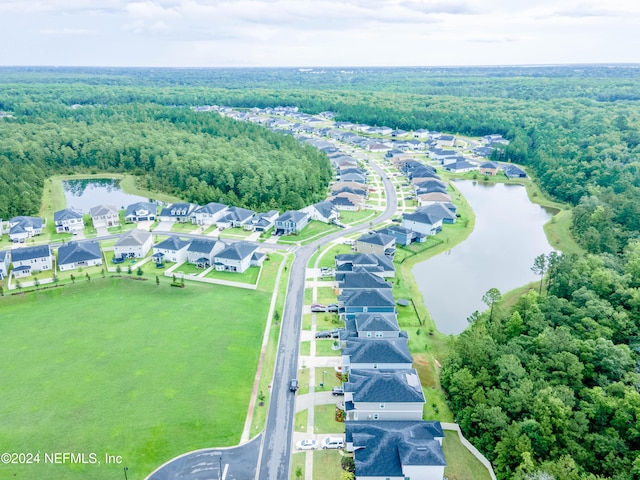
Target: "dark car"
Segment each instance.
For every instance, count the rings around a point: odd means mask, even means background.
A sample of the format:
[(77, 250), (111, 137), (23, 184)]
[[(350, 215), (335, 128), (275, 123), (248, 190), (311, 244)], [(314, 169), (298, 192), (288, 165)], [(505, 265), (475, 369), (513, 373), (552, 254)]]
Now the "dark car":
[(291, 379), (289, 385), (289, 389), (290, 391), (295, 393), (299, 388), (299, 383), (297, 379)]
[(337, 328), (330, 331), (331, 337), (332, 338), (339, 338), (340, 334), (340, 331), (345, 330), (342, 328)]
[(343, 396), (344, 394), (344, 388), (342, 387), (333, 387), (332, 391), (332, 395), (335, 396)]
[(315, 335), (315, 338), (331, 338), (332, 336), (332, 332), (330, 331), (317, 331)]
[(339, 310), (338, 304), (334, 304), (336, 303), (332, 304), (329, 304), (327, 307), (327, 311), (330, 312), (337, 313)]

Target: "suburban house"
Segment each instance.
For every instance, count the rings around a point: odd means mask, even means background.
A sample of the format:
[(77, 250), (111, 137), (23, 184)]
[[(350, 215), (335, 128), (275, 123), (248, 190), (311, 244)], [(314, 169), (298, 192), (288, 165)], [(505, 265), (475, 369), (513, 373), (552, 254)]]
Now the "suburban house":
[(428, 150), (428, 156), (432, 159), (438, 161), (442, 163), (446, 163), (446, 161), (456, 158), (458, 154), (455, 150), (445, 150), (438, 148), (432, 148)]
[(404, 213), (402, 216), (402, 227), (417, 232), (427, 235), (434, 235), (440, 232), (442, 229), (443, 220), (441, 216), (422, 210), (411, 213)]
[(250, 222), (255, 213), (254, 211), (234, 206), (228, 208), (220, 219), (218, 219), (216, 223), (217, 227), (221, 229), (242, 227)]
[(216, 271), (229, 271), (242, 273), (252, 266), (261, 266), (266, 256), (264, 253), (258, 252), (258, 247), (248, 242), (239, 241), (231, 244), (214, 255), (214, 263)]
[(338, 308), (342, 318), (355, 318), (355, 313), (368, 312), (396, 312), (395, 303), (391, 289), (357, 289), (355, 290), (347, 290), (338, 297)]
[(193, 211), (197, 208), (197, 205), (185, 202), (178, 202), (170, 205), (162, 209), (159, 215), (159, 220), (165, 222), (185, 223), (190, 222)]
[(114, 258), (142, 258), (146, 256), (153, 244), (152, 234), (150, 232), (138, 229), (134, 229), (125, 233), (118, 239), (114, 245)]
[(125, 222), (131, 223), (135, 223), (143, 221), (153, 221), (156, 219), (157, 209), (157, 204), (150, 202), (138, 202), (127, 206), (125, 213)]
[(100, 246), (97, 241), (84, 241), (80, 243), (72, 241), (58, 248), (58, 267), (60, 271), (66, 271), (81, 268), (102, 265), (103, 261)]
[(340, 278), (337, 282), (338, 288), (342, 294), (345, 291), (359, 289), (388, 289), (392, 288), (392, 284), (384, 280), (379, 276), (373, 273), (365, 271), (361, 271), (357, 272), (346, 272), (340, 276)]
[(362, 338), (398, 338), (400, 334), (400, 328), (397, 319), (397, 314), (389, 312), (379, 313), (366, 312), (356, 314), (355, 317), (347, 322), (345, 330), (349, 336), (354, 336)]
[(366, 197), (368, 193), (368, 190), (367, 186), (357, 182), (336, 182), (330, 186), (331, 191), (331, 195), (336, 195), (342, 192), (353, 193), (351, 194), (361, 195)]
[(479, 169), (479, 173), (483, 175), (496, 176), (499, 170), (499, 165), (494, 162), (492, 162), (488, 161), (490, 162), (485, 162), (480, 165)]
[(290, 210), (279, 216), (275, 221), (275, 234), (277, 235), (298, 234), (309, 222), (309, 215), (302, 211), (298, 211)]
[(41, 271), (52, 269), (52, 257), (51, 250), (49, 245), (40, 245), (38, 246), (26, 247), (12, 250), (11, 255), (13, 267), (12, 271), (15, 278), (25, 277)]
[(393, 421), (414, 420), (422, 420), (423, 409), (426, 402), (419, 377), (415, 369), (398, 369), (388, 370), (384, 369), (362, 370), (351, 368), (349, 374), (348, 381), (343, 384), (345, 396), (345, 421), (368, 420)]
[(497, 144), (509, 145), (509, 141), (503, 138), (501, 134), (493, 134), (489, 135), (482, 136), (482, 140), (486, 145)]
[(385, 144), (377, 142), (367, 144), (366, 148), (368, 151), (375, 152), (385, 152), (392, 149), (391, 148)]
[(323, 222), (328, 224), (333, 222), (339, 218), (339, 212), (337, 208), (329, 201), (324, 201), (305, 207), (300, 211), (307, 213), (311, 220), (315, 220)]
[(389, 235), (394, 237), (397, 245), (402, 245), (406, 246), (411, 244), (415, 242), (422, 243), (426, 241), (426, 235), (422, 233), (413, 231), (404, 227), (396, 225), (389, 225), (388, 227), (378, 230), (378, 233)]
[(3, 280), (8, 274), (11, 261), (11, 251), (0, 251), (0, 280)]
[(366, 234), (357, 239), (355, 243), (355, 251), (361, 253), (373, 253), (385, 255), (393, 257), (395, 250), (395, 237), (388, 235), (376, 232), (372, 233)]
[(419, 129), (413, 131), (413, 137), (416, 138), (428, 138), (429, 136), (429, 131), (425, 129)]
[(24, 243), (27, 238), (42, 234), (43, 224), (43, 218), (26, 216), (18, 216), (9, 220), (9, 236), (11, 241)]
[(347, 172), (345, 173), (341, 173), (339, 178), (341, 182), (353, 182), (362, 184), (366, 184), (367, 178), (364, 173), (352, 172)]
[(444, 169), (451, 172), (456, 173), (461, 173), (473, 171), (479, 169), (476, 165), (465, 160), (457, 160), (457, 161), (450, 163), (444, 165)]
[(118, 209), (112, 205), (100, 205), (90, 208), (90, 214), (94, 228), (106, 228), (118, 226), (120, 225), (119, 214)]
[(437, 203), (449, 203), (452, 201), (450, 196), (444, 192), (434, 191), (436, 192), (431, 192), (418, 195), (417, 198), (419, 206), (425, 206)]
[(56, 233), (84, 231), (84, 223), (82, 214), (70, 208), (68, 208), (54, 212), (54, 222)]
[(442, 448), (443, 431), (440, 422), (434, 421), (389, 421), (383, 422), (361, 421), (345, 422), (346, 450), (354, 453), (355, 475), (356, 480), (443, 480), (446, 462)]
[(186, 261), (188, 257), (188, 250), (191, 240), (186, 240), (175, 236), (171, 236), (164, 240), (153, 246), (153, 258), (156, 264), (161, 264), (165, 261), (168, 261), (176, 263), (182, 263)]
[(509, 178), (527, 178), (527, 175), (525, 171), (518, 167), (514, 165), (503, 165), (503, 171), (505, 175)]
[(224, 242), (204, 238), (202, 239), (196, 239), (192, 240), (188, 248), (188, 262), (195, 265), (200, 268), (210, 268), (214, 263), (214, 255), (227, 246)]
[(339, 275), (348, 272), (361, 270), (362, 271), (368, 271), (382, 277), (393, 277), (395, 274), (395, 266), (392, 259), (385, 255), (356, 253), (354, 254), (339, 254), (335, 256), (336, 272), (336, 281)]
[(355, 194), (346, 192), (341, 192), (337, 194), (332, 196), (328, 200), (336, 210), (353, 211), (358, 211), (365, 208), (366, 202), (365, 197), (360, 195)]
[(398, 369), (411, 369), (413, 361), (408, 345), (408, 339), (405, 335), (395, 338), (362, 338), (356, 337), (348, 338), (343, 342), (342, 353), (342, 365), (344, 373), (352, 370), (371, 369), (383, 369), (387, 370)]
[(275, 220), (279, 217), (279, 211), (275, 210), (271, 210), (264, 213), (257, 213), (251, 218), (250, 222), (246, 223), (244, 226), (245, 229), (250, 229), (257, 232), (265, 232), (272, 228), (275, 224)]
[(453, 147), (455, 144), (455, 137), (452, 135), (441, 135), (437, 138), (436, 142), (438, 147), (442, 148), (443, 147)]
[(423, 212), (433, 216), (433, 218), (441, 217), (443, 223), (451, 224), (456, 223), (457, 217), (455, 211), (450, 208), (453, 204), (440, 203), (436, 203), (423, 207), (419, 207), (415, 212)]
[(199, 225), (203, 225), (210, 226), (217, 222), (217, 220), (223, 216), (228, 207), (229, 206), (213, 202), (211, 202), (205, 205), (195, 208), (192, 213), (192, 223)]

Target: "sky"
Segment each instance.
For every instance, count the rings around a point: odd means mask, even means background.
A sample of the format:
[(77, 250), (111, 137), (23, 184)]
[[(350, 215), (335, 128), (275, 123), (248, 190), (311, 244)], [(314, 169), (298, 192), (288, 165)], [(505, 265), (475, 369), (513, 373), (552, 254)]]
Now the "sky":
[(0, 40), (0, 65), (206, 67), (278, 66), (297, 67), (334, 66), (425, 66), (599, 63), (640, 63), (640, 2), (629, 0), (585, 1), (555, 0), (0, 0), (1, 35)]

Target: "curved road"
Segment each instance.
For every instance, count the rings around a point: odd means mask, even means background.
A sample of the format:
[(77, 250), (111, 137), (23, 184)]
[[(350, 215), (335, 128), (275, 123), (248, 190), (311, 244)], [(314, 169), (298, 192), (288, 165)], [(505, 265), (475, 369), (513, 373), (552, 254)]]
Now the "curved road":
[[(294, 252), (295, 257), (291, 268), (283, 317), (268, 414), (262, 442), (257, 479), (262, 480), (289, 479), (290, 459), (290, 448), (292, 440), (295, 410), (295, 394), (289, 391), (288, 384), (290, 379), (297, 378), (299, 341), (301, 326), (302, 310), (304, 303), (304, 289), (306, 268), (310, 258), (319, 247), (345, 235), (369, 228), (369, 223), (345, 229), (322, 238), (308, 245), (301, 247)], [(378, 165), (371, 161), (370, 165), (382, 178), (386, 194), (386, 210), (372, 222), (373, 226), (389, 220), (397, 209), (397, 196), (394, 186), (388, 177)]]

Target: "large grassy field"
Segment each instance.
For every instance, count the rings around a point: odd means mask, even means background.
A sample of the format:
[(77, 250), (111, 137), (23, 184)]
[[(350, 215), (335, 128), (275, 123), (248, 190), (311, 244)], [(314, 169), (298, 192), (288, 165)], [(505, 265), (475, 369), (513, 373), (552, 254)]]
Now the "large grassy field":
[[(3, 367), (0, 371), (0, 451), (96, 453), (101, 465), (54, 465), (41, 463), (36, 465), (0, 465), (0, 478), (97, 479), (122, 478), (123, 466), (128, 466), (128, 479), (142, 479), (160, 464), (181, 453), (202, 447), (232, 445), (239, 441), (246, 415), (271, 293), (187, 282), (185, 289), (170, 287), (167, 282), (141, 281), (107, 277), (26, 294), (0, 297), (0, 350), (3, 354)], [(104, 454), (122, 456), (122, 465), (105, 465)]]

